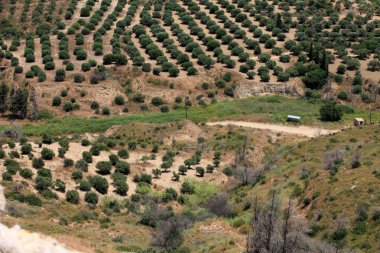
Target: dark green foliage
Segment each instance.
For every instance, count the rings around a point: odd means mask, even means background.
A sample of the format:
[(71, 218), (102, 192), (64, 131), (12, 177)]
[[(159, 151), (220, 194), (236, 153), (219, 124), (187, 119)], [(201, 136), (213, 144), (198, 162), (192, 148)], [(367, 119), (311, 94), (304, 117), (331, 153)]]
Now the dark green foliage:
[(63, 82), (65, 80), (66, 76), (65, 70), (64, 69), (60, 69), (56, 71), (55, 80), (57, 82)]
[(114, 100), (115, 104), (118, 105), (124, 105), (125, 103), (124, 97), (120, 96), (116, 96)]
[(108, 183), (106, 179), (100, 176), (90, 176), (89, 179), (91, 186), (100, 193), (102, 194), (106, 194), (108, 190)]
[(24, 202), (28, 204), (29, 205), (33, 206), (37, 206), (41, 207), (43, 204), (42, 200), (39, 198), (34, 194), (29, 194), (24, 197)]
[(43, 167), (45, 164), (42, 158), (33, 158), (32, 163), (33, 168), (39, 169)]
[(48, 144), (48, 145), (53, 143), (53, 139), (52, 138), (50, 135), (44, 134), (42, 137), (42, 143), (47, 144)]
[(175, 189), (171, 188), (166, 188), (162, 197), (162, 199), (164, 202), (168, 202), (174, 200), (176, 200), (178, 196), (178, 194)]
[(341, 228), (340, 228), (336, 230), (332, 233), (331, 238), (334, 242), (338, 242), (343, 240), (344, 239), (345, 239), (348, 234), (348, 233), (347, 229)]
[(52, 104), (52, 106), (60, 106), (61, 104), (61, 97), (57, 96), (56, 95), (53, 99)]
[(119, 161), (117, 161), (115, 166), (116, 172), (123, 173), (121, 174), (128, 175), (130, 172), (130, 166), (127, 162)]
[(182, 183), (181, 188), (180, 190), (182, 194), (194, 194), (195, 192), (195, 187), (194, 185), (187, 181), (186, 181)]
[(316, 69), (307, 73), (305, 77), (302, 78), (302, 80), (307, 88), (314, 89), (319, 89), (324, 85), (325, 81), (326, 75), (324, 71), (320, 69)]
[(119, 157), (115, 154), (111, 154), (110, 156), (109, 154), (109, 159), (112, 165), (115, 166), (118, 161), (119, 161)]
[(340, 91), (337, 96), (337, 98), (345, 101), (348, 99), (348, 95), (347, 92), (343, 91)]
[(29, 94), (26, 88), (22, 89), (21, 88), (16, 90), (14, 94), (11, 98), (11, 102), (10, 107), (9, 109), (11, 113), (13, 118), (23, 119), (27, 116), (28, 108), (28, 100)]
[(87, 139), (83, 139), (81, 142), (81, 145), (84, 146), (88, 146), (92, 143)]
[(342, 118), (343, 114), (342, 110), (338, 107), (337, 107), (335, 103), (327, 103), (321, 107), (320, 110), (320, 117), (322, 121), (332, 121), (330, 122), (338, 121)]
[(129, 188), (126, 182), (124, 181), (126, 180), (124, 180), (119, 179), (114, 181), (114, 187), (116, 188), (116, 192), (117, 194), (122, 196), (126, 196), (127, 193)]
[(93, 156), (95, 152), (95, 155), (99, 155), (99, 151), (95, 148), (94, 149), (89, 151), (85, 151), (82, 153), (82, 157), (84, 161), (88, 163), (92, 163), (93, 161), (92, 154)]
[(0, 86), (0, 113), (4, 113), (7, 109), (7, 105), (8, 91), (8, 86), (4, 83), (6, 82), (2, 82), (2, 84)]
[(51, 185), (52, 181), (51, 178), (38, 175), (36, 178), (35, 183), (35, 188), (39, 191), (44, 191), (48, 189)]
[(64, 167), (70, 167), (74, 165), (74, 161), (71, 159), (65, 158), (64, 161)]
[(196, 167), (196, 171), (200, 177), (203, 177), (205, 172), (204, 168), (202, 167)]
[(96, 193), (92, 192), (86, 192), (84, 199), (87, 203), (95, 205), (98, 203), (98, 197)]
[(127, 150), (125, 149), (120, 149), (117, 154), (118, 154), (119, 157), (124, 159), (128, 159), (129, 158), (129, 154)]
[(229, 167), (227, 167), (223, 169), (223, 173), (228, 176), (232, 176), (233, 174), (233, 172), (231, 168)]
[(57, 191), (64, 193), (66, 190), (66, 185), (62, 180), (58, 179), (54, 182), (54, 189)]
[(80, 182), (79, 189), (82, 191), (90, 191), (91, 187), (91, 186), (90, 182), (89, 182), (85, 180), (81, 180)]
[(32, 150), (32, 145), (30, 143), (26, 143), (22, 145), (21, 148), (21, 152), (24, 156), (25, 155), (29, 154)]
[(97, 171), (96, 171), (97, 173), (102, 175), (106, 175), (111, 173), (112, 165), (112, 163), (107, 161), (101, 161), (96, 164)]
[(32, 170), (31, 170), (27, 168), (23, 168), (25, 169), (21, 169), (19, 173), (20, 173), (20, 176), (26, 179), (30, 179), (32, 178), (34, 174), (33, 174)]
[(162, 98), (158, 97), (153, 97), (151, 101), (151, 104), (155, 106), (159, 106), (164, 104), (165, 102)]
[(74, 180), (79, 180), (83, 178), (83, 174), (81, 170), (74, 170), (76, 171), (72, 172), (71, 178)]
[(152, 176), (148, 174), (144, 173), (140, 173), (142, 174), (136, 174), (133, 179), (135, 183), (136, 182), (138, 183), (143, 182), (149, 184), (151, 184), (152, 178)]
[(52, 160), (55, 155), (53, 151), (52, 150), (45, 147), (44, 147), (41, 152), (41, 155), (42, 159), (47, 160)]
[(75, 190), (70, 190), (66, 192), (66, 201), (73, 204), (79, 204), (79, 193)]
[(2, 173), (2, 179), (5, 181), (11, 181), (13, 180), (12, 176), (13, 176), (10, 172), (6, 171)]
[(110, 109), (108, 107), (104, 107), (102, 110), (102, 114), (105, 115), (110, 115)]

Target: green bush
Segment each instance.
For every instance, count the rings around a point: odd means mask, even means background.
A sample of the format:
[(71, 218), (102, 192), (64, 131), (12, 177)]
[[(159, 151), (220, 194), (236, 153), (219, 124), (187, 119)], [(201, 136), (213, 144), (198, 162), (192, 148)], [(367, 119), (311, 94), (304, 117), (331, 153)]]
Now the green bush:
[(110, 163), (111, 161), (112, 166), (115, 166), (118, 161), (119, 161), (119, 157), (115, 154), (110, 154), (109, 157)]
[(25, 155), (29, 154), (32, 150), (32, 145), (30, 143), (26, 143), (22, 145), (21, 148), (21, 152), (24, 156)]
[(66, 192), (66, 201), (73, 204), (79, 204), (79, 193), (75, 190), (70, 190)]
[(52, 179), (52, 177), (51, 170), (46, 168), (41, 168), (43, 169), (39, 169), (37, 172), (38, 177), (39, 176), (46, 177), (50, 179)]
[(159, 106), (164, 104), (165, 102), (162, 98), (158, 97), (153, 97), (151, 101), (151, 104), (155, 106)]
[(118, 105), (124, 105), (125, 103), (124, 97), (120, 96), (116, 96), (114, 100), (115, 104)]
[(45, 133), (42, 137), (42, 143), (47, 144), (49, 145), (53, 143), (53, 140), (51, 136), (46, 134)]
[(114, 186), (116, 189), (116, 193), (122, 196), (125, 196), (127, 193), (129, 188), (127, 184), (124, 180), (119, 180), (121, 179), (114, 181)]
[(346, 237), (348, 234), (348, 233), (347, 229), (343, 228), (339, 228), (337, 229), (332, 233), (331, 237), (332, 241), (337, 242), (339, 242), (346, 238)]
[(51, 178), (38, 175), (36, 178), (35, 183), (35, 187), (39, 192), (46, 190), (50, 187), (51, 183), (52, 183)]
[(60, 147), (59, 149), (58, 147), (58, 157), (63, 158), (64, 158), (65, 155), (67, 151), (67, 149), (65, 148)]
[(90, 105), (90, 108), (94, 110), (100, 109), (99, 108), (99, 103), (96, 101), (92, 101)]
[(92, 192), (86, 192), (85, 195), (84, 199), (87, 203), (95, 205), (98, 203), (98, 197), (96, 193)]
[(90, 70), (91, 69), (91, 65), (88, 63), (83, 63), (81, 66), (81, 70), (84, 72), (86, 72)]
[(101, 161), (96, 164), (97, 171), (96, 172), (101, 175), (107, 175), (111, 173), (112, 167), (112, 163), (107, 161)]
[(117, 161), (115, 166), (116, 172), (122, 173), (122, 174), (126, 175), (130, 174), (130, 166), (127, 162), (119, 161)]
[(45, 164), (42, 158), (33, 158), (32, 163), (32, 167), (38, 169), (42, 168)]
[(37, 206), (41, 207), (43, 204), (42, 200), (34, 194), (29, 194), (24, 197), (24, 202), (28, 204), (29, 205), (33, 206)]
[(340, 91), (337, 96), (338, 99), (342, 100), (347, 101), (348, 97), (348, 95), (346, 91)]
[(178, 196), (178, 194), (175, 189), (171, 188), (166, 188), (162, 197), (162, 199), (164, 202), (168, 202), (174, 200), (176, 200)]
[(52, 150), (45, 147), (44, 147), (41, 152), (41, 155), (42, 159), (47, 160), (52, 160), (55, 155), (53, 151)]
[(186, 181), (182, 183), (181, 188), (180, 190), (182, 194), (194, 194), (195, 192), (195, 186), (191, 183), (187, 181)]
[(90, 182), (89, 182), (85, 180), (81, 180), (80, 182), (79, 189), (82, 191), (86, 191), (86, 192), (91, 190), (91, 186)]
[(87, 139), (83, 139), (81, 142), (81, 145), (84, 146), (88, 146), (92, 143)]
[(360, 94), (362, 91), (362, 86), (360, 85), (356, 85), (352, 87), (352, 93), (356, 94)]
[(83, 178), (83, 174), (82, 171), (78, 170), (74, 170), (76, 171), (72, 172), (71, 178), (74, 180), (79, 180)]
[(63, 180), (57, 179), (54, 183), (54, 189), (57, 191), (64, 193), (66, 190), (66, 186), (65, 182), (61, 181)]
[(66, 112), (70, 112), (74, 110), (74, 104), (72, 102), (68, 101), (66, 101), (63, 106), (63, 110)]
[(11, 181), (13, 180), (12, 176), (13, 176), (10, 172), (6, 171), (2, 173), (2, 177), (3, 181)]
[[(93, 161), (93, 157), (91, 157), (95, 154), (92, 152), (91, 153), (91, 149), (90, 151), (85, 151), (82, 153), (82, 157), (84, 161), (88, 163), (92, 163)], [(98, 152), (94, 152), (98, 155), (100, 154)]]
[(164, 105), (160, 107), (160, 111), (163, 113), (168, 113), (169, 111), (169, 107), (166, 105)]
[(81, 171), (86, 172), (88, 171), (88, 163), (83, 159), (78, 160), (75, 164), (75, 168)]
[(75, 75), (74, 76), (74, 82), (77, 83), (82, 83), (85, 79), (83, 75), (77, 74)]
[(128, 159), (129, 158), (129, 154), (127, 150), (125, 149), (120, 149), (117, 154), (120, 158), (124, 159)]
[(147, 184), (151, 184), (152, 178), (152, 176), (148, 174), (144, 173), (139, 174), (141, 175), (137, 174), (135, 175), (133, 179), (133, 181), (138, 183), (142, 182)]
[(196, 171), (200, 177), (203, 177), (205, 172), (204, 168), (202, 167), (196, 167)]
[(64, 161), (64, 167), (70, 167), (74, 165), (74, 161), (71, 159), (65, 158)]
[(61, 104), (61, 97), (57, 96), (56, 95), (53, 99), (52, 104), (52, 106), (60, 106)]
[(4, 159), (6, 155), (4, 150), (0, 147), (0, 159)]
[(104, 107), (102, 110), (102, 114), (105, 115), (110, 115), (110, 109), (108, 107)]
[(56, 71), (55, 80), (57, 82), (63, 82), (65, 80), (66, 76), (65, 70), (64, 69), (60, 69)]
[(321, 107), (320, 110), (320, 117), (322, 121), (332, 121), (330, 122), (338, 121), (342, 118), (343, 114), (342, 110), (337, 107), (335, 103), (327, 103)]
[(26, 179), (30, 179), (32, 178), (34, 174), (33, 174), (32, 170), (31, 170), (27, 168), (23, 168), (25, 169), (21, 169), (19, 173), (20, 173), (20, 176)]
[(108, 183), (106, 179), (100, 176), (96, 176), (98, 175), (89, 177), (89, 180), (92, 187), (100, 193), (103, 194), (107, 194), (108, 188)]

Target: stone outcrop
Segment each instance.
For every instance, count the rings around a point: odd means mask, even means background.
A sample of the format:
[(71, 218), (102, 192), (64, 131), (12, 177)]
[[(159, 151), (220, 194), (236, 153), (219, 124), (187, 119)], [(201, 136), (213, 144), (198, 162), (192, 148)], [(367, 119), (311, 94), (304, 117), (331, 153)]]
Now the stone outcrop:
[(251, 83), (239, 82), (235, 90), (236, 97), (243, 98), (252, 96), (271, 95), (282, 95), (294, 97), (298, 97), (303, 95), (303, 90), (298, 83), (299, 82), (293, 81), (295, 82), (277, 83), (263, 83), (259, 82), (255, 83), (249, 82)]

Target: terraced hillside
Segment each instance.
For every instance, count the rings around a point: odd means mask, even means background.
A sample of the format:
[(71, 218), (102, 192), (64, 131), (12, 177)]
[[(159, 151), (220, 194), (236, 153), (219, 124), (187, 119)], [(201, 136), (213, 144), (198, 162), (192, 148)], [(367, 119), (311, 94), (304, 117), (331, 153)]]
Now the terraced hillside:
[[(323, 93), (334, 93), (341, 100), (353, 100), (360, 95), (366, 103), (371, 89), (379, 80), (378, 73), (380, 66), (378, 57), (380, 23), (377, 3), (341, 1), (322, 2), (288, 1), (147, 1), (143, 3), (139, 1), (95, 0), (63, 2), (53, 0), (48, 3), (44, 1), (36, 2), (26, 0), (22, 3), (10, 1), (1, 5), (2, 29), (0, 40), (3, 65), (10, 64), (14, 77), (7, 81), (8, 85), (26, 84), (35, 88), (35, 100), (39, 100), (42, 107), (55, 113), (82, 109), (87, 112), (92, 110), (90, 102), (105, 94), (107, 102), (99, 101), (107, 108), (124, 101), (113, 101), (115, 96), (122, 96), (124, 100), (133, 100), (131, 95), (143, 92), (148, 94), (157, 92), (151, 85), (168, 85), (170, 89), (179, 90), (216, 89), (205, 94), (202, 90), (189, 94), (189, 99), (197, 102), (195, 98), (201, 95), (213, 98), (217, 92), (222, 97), (235, 96), (234, 89), (242, 85), (255, 87), (260, 83), (270, 83), (273, 87), (285, 84), (284, 88), (271, 88), (275, 93), (282, 89), (289, 95), (300, 96), (300, 88), (320, 89), (324, 87)], [(53, 106), (59, 102), (51, 102), (61, 89), (75, 90), (75, 96), (81, 101), (68, 101), (66, 108), (57, 111)], [(111, 111), (115, 113), (126, 113), (128, 109), (113, 107)], [(171, 100), (176, 95), (164, 88)], [(15, 15), (19, 15), (21, 20), (14, 20)], [(224, 73), (229, 75), (222, 79)]]
[[(6, 207), (0, 214), (0, 226), (11, 227), (18, 224), (24, 229), (48, 235), (73, 250), (84, 252), (188, 253), (192, 252), (297, 253), (371, 253), (380, 251), (379, 169), (380, 77), (380, 1), (354, 0), (131, 0), (0, 0), (0, 184), (5, 187)], [(0, 241), (0, 252), (4, 251), (4, 243)]]

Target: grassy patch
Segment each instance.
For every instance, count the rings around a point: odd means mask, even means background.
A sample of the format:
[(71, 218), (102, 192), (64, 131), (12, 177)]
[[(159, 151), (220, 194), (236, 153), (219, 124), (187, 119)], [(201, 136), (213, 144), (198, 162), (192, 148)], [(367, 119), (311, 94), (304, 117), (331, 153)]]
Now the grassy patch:
[[(270, 97), (254, 97), (242, 99), (227, 100), (223, 101), (203, 107), (198, 107), (190, 108), (188, 112), (188, 118), (196, 122), (203, 122), (212, 120), (233, 119), (239, 119), (243, 120), (252, 119), (259, 119), (271, 122), (285, 122), (287, 114), (294, 114), (302, 117), (302, 123), (308, 125), (318, 125), (322, 123), (318, 120), (319, 114), (320, 102), (311, 103), (306, 100), (300, 99), (294, 99), (278, 96), (272, 96)], [(117, 116), (105, 118), (92, 118), (68, 117), (58, 118), (42, 121), (38, 124), (31, 124), (23, 125), (22, 130), (27, 135), (55, 134), (54, 135), (73, 133), (96, 132), (103, 132), (114, 125), (120, 125), (132, 123), (166, 123), (185, 119), (185, 113), (184, 109), (180, 109), (167, 113), (149, 113), (124, 116)], [(358, 111), (353, 114), (347, 114), (339, 124), (346, 123), (352, 123), (352, 119), (359, 116), (366, 118), (367, 113)], [(378, 113), (373, 116), (373, 121), (378, 121), (380, 118), (380, 114)], [(323, 124), (326, 126), (332, 126), (335, 124)], [(0, 126), (0, 130), (4, 130), (5, 126)]]

